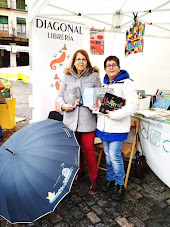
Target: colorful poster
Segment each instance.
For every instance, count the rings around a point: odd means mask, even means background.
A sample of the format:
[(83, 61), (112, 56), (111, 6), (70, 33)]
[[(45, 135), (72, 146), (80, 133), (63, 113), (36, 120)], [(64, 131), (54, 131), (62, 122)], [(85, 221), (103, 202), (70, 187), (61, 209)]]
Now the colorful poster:
[(104, 53), (104, 30), (94, 29), (92, 28), (90, 31), (90, 50), (91, 54), (96, 55), (103, 55)]
[(144, 40), (143, 38), (145, 29), (145, 25), (138, 21), (134, 21), (132, 25), (132, 26), (129, 31), (127, 29), (126, 34), (126, 38), (125, 51), (125, 55), (128, 56), (130, 54), (140, 53), (143, 52)]
[(63, 75), (64, 68), (69, 67), (71, 59), (75, 51), (83, 48), (83, 34), (84, 26), (81, 24), (46, 18), (36, 17), (31, 25), (32, 27), (31, 31), (32, 31), (30, 39), (31, 61), (31, 71), (32, 93), (32, 121), (42, 120), (47, 119), (50, 111), (56, 110), (56, 101), (61, 82)]

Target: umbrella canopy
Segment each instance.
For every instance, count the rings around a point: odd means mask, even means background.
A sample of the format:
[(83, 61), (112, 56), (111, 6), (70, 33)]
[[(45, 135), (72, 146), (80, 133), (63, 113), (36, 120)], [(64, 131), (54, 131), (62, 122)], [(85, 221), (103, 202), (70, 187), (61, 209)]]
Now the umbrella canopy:
[(68, 129), (62, 122), (48, 119), (40, 122), (30, 124), (12, 135), (2, 146), (0, 149), (0, 215), (12, 223), (28, 223), (33, 221), (54, 210), (56, 206), (65, 195), (69, 192), (75, 175), (78, 169), (79, 163), (78, 164), (79, 156), (79, 147), (75, 139), (73, 132)]

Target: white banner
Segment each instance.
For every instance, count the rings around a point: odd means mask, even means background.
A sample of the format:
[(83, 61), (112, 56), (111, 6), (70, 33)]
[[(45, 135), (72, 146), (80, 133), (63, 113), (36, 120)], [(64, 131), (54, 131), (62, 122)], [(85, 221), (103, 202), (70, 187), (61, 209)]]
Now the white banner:
[(147, 163), (154, 173), (169, 187), (170, 187), (170, 125), (164, 123), (146, 119), (141, 119), (140, 122), (139, 132), (141, 144), (144, 154), (146, 157)]
[(32, 97), (33, 108), (32, 115), (32, 121), (35, 121), (47, 119), (49, 112), (55, 110), (55, 106), (57, 95), (62, 77), (64, 68), (69, 66), (71, 58), (74, 52), (79, 49), (82, 49), (83, 43), (83, 35), (84, 25), (78, 24), (62, 21), (52, 19), (42, 18), (39, 17), (34, 19), (32, 26), (31, 37), (31, 65)]

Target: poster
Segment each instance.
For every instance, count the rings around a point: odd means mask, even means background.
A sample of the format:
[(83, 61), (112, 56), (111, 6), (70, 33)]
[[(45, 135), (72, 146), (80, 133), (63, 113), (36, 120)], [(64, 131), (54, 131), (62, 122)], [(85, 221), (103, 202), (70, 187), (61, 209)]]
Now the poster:
[(126, 38), (125, 51), (125, 55), (128, 56), (130, 54), (140, 53), (143, 52), (144, 43), (144, 39), (143, 38), (145, 29), (145, 25), (138, 21), (134, 21), (132, 25), (132, 27), (130, 27), (129, 32), (127, 29), (126, 34)]
[(103, 55), (104, 53), (104, 30), (94, 29), (92, 28), (90, 31), (90, 50), (91, 54), (96, 55)]
[(57, 96), (60, 86), (63, 75), (64, 68), (69, 67), (72, 56), (76, 50), (83, 48), (83, 34), (84, 26), (81, 24), (67, 22), (59, 20), (38, 17), (34, 19), (32, 24), (31, 35), (30, 50), (31, 48), (31, 71), (32, 93), (32, 121), (35, 121), (47, 119), (50, 111), (56, 110), (56, 102)]

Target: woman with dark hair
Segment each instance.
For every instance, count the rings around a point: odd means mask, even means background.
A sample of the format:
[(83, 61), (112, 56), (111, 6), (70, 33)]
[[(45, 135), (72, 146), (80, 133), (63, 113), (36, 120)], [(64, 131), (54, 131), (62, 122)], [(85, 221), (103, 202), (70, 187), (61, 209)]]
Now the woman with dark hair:
[(58, 103), (61, 109), (64, 110), (64, 116), (63, 121), (66, 126), (75, 132), (76, 138), (80, 146), (80, 168), (75, 178), (74, 183), (78, 183), (85, 175), (84, 170), (84, 157), (87, 164), (90, 182), (90, 186), (89, 193), (92, 194), (96, 194), (97, 190), (97, 181), (96, 183), (97, 175), (97, 164), (94, 145), (95, 132), (96, 128), (96, 115), (92, 114), (92, 112), (89, 108), (82, 106), (75, 106), (65, 103), (63, 96), (63, 91), (79, 86), (81, 90), (85, 87), (101, 87), (100, 79), (98, 73), (99, 71), (97, 67), (92, 67), (88, 54), (85, 50), (77, 50), (74, 54), (72, 58), (71, 65), (70, 67), (65, 69), (64, 72), (65, 74), (61, 82), (60, 87), (58, 98)]
[(96, 134), (103, 142), (103, 146), (105, 154), (106, 160), (106, 166), (107, 170), (106, 175), (106, 180), (102, 186), (102, 190), (106, 192), (112, 189), (113, 191), (113, 200), (119, 200), (123, 198), (125, 192), (124, 185), (124, 178), (125, 176), (123, 159), (121, 154), (122, 150), (123, 141), (127, 139), (128, 133), (130, 130), (130, 115), (136, 112), (138, 106), (138, 102), (137, 93), (133, 82), (130, 78), (128, 72), (125, 70), (120, 70), (120, 64), (119, 59), (115, 56), (110, 56), (105, 59), (104, 63), (104, 67), (106, 74), (104, 78), (104, 82), (103, 86), (107, 88), (113, 88), (113, 94), (126, 100), (125, 106), (115, 111), (107, 111), (107, 114), (98, 114), (97, 129)]

